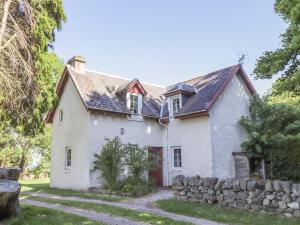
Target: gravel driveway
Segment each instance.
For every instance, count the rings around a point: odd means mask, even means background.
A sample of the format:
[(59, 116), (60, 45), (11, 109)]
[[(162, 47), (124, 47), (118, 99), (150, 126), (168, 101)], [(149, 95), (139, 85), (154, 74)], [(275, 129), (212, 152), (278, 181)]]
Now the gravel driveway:
[[(122, 202), (110, 202), (101, 200), (93, 199), (88, 199), (77, 197), (71, 197), (55, 195), (46, 193), (38, 192), (39, 193), (31, 192), (25, 193), (33, 196), (46, 198), (58, 200), (65, 200), (83, 202), (87, 202), (99, 204), (109, 205), (138, 211), (143, 212), (151, 213), (157, 215), (179, 221), (188, 222), (198, 225), (222, 225), (222, 224), (215, 222), (203, 219), (192, 217), (177, 214), (165, 211), (158, 208), (152, 206), (152, 203), (157, 200), (163, 199), (167, 199), (172, 197), (172, 193), (168, 190), (162, 190), (158, 192), (144, 197), (143, 197)], [(86, 211), (88, 210), (83, 210)]]

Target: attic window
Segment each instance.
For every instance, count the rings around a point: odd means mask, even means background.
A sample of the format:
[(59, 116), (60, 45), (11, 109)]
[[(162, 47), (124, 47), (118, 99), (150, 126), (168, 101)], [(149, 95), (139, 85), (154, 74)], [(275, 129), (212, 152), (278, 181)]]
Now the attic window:
[(173, 98), (172, 99), (172, 108), (173, 106), (172, 110), (173, 108), (173, 113), (177, 113), (181, 108), (180, 99), (180, 97), (175, 97)]
[(138, 95), (134, 94), (130, 94), (130, 112), (134, 114), (138, 114)]

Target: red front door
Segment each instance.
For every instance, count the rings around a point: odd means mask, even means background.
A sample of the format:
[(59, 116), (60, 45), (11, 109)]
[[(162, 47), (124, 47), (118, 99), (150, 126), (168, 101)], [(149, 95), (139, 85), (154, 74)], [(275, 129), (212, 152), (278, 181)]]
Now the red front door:
[(163, 186), (163, 164), (162, 166), (163, 158), (163, 151), (162, 147), (149, 147), (148, 150), (150, 154), (154, 159), (155, 163), (155, 168), (150, 171), (149, 173), (149, 177), (151, 177), (154, 181), (157, 186)]

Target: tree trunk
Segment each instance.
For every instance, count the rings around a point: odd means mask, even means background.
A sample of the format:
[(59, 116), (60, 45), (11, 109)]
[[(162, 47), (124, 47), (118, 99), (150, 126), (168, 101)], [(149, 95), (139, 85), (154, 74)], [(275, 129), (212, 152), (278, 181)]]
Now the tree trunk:
[(22, 155), (19, 165), (19, 166), (21, 173), (24, 172), (24, 168), (26, 160), (24, 149)]
[(9, 13), (9, 8), (12, 2), (12, 0), (8, 0), (4, 3), (3, 12), (3, 16), (1, 21), (0, 36), (0, 47), (2, 44), (2, 42), (6, 27), (8, 17)]

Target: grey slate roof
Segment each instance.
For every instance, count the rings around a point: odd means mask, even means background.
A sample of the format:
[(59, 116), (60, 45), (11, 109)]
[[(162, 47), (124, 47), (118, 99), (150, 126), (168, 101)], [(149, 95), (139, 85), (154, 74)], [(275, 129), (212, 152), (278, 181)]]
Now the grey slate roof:
[[(168, 107), (166, 101), (163, 106), (163, 95), (171, 90), (182, 89), (190, 92), (189, 96), (186, 100), (180, 111), (174, 116), (178, 117), (203, 112), (208, 112), (210, 108), (218, 97), (226, 87), (230, 80), (235, 74), (239, 73), (244, 81), (247, 87), (252, 94), (257, 93), (240, 65), (239, 64), (216, 71), (203, 76), (200, 76), (193, 79), (182, 82), (182, 85), (178, 89), (178, 85), (173, 85), (167, 88), (161, 86), (153, 85), (141, 82), (141, 84), (147, 93), (143, 98), (142, 115), (148, 117), (160, 118), (160, 109), (163, 107), (162, 117), (166, 118), (169, 116)], [(106, 111), (126, 114), (130, 114), (130, 112), (126, 105), (126, 96), (117, 91), (123, 90), (133, 81), (126, 79), (90, 71), (86, 70), (85, 74), (76, 73), (70, 65), (65, 68), (70, 72), (85, 105), (89, 109)], [(67, 77), (63, 76), (58, 86), (57, 93), (60, 98)], [(48, 113), (46, 120), (51, 123), (56, 107), (52, 111)], [(192, 91), (197, 91), (193, 93)]]
[[(126, 101), (125, 96), (121, 96), (117, 94), (117, 91), (127, 86), (131, 81), (131, 80), (103, 74), (94, 72), (87, 70), (85, 74), (77, 73), (71, 68), (73, 67), (68, 67), (71, 72), (76, 83), (80, 93), (87, 108), (91, 109), (107, 111), (115, 112), (120, 113), (130, 114), (130, 112), (126, 105)], [(160, 107), (162, 103), (162, 94), (166, 88), (141, 82), (142, 86), (147, 91), (147, 96), (143, 98), (142, 115), (145, 116), (159, 118), (160, 114)]]
[[(204, 112), (208, 111), (210, 107), (214, 100), (214, 98), (221, 89), (225, 87), (226, 83), (239, 71), (242, 69), (240, 64), (233, 66), (216, 71), (203, 76), (197, 77), (193, 79), (182, 82), (184, 83), (196, 87), (197, 92), (188, 99), (182, 107), (180, 111), (175, 116), (181, 116), (194, 113), (200, 112)], [(168, 115), (167, 107), (164, 107), (163, 117)], [(255, 93), (254, 87), (250, 84), (253, 89), (249, 91)]]

